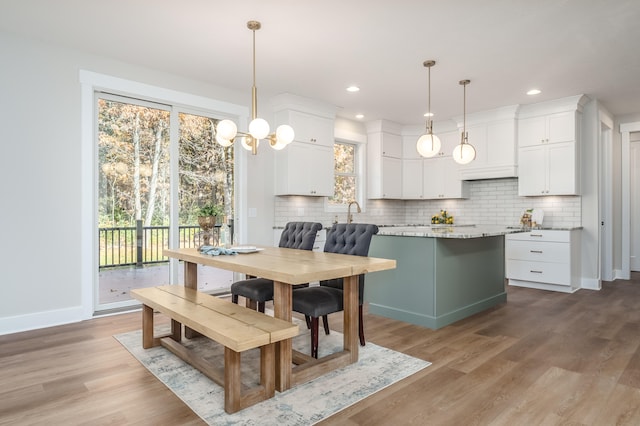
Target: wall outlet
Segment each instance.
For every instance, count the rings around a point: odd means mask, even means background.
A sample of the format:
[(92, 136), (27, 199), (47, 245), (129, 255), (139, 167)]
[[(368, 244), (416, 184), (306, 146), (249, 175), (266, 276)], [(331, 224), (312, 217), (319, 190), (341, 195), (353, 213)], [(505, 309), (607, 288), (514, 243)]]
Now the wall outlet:
[(248, 208), (247, 213), (249, 218), (253, 218), (257, 217), (257, 208)]
[(304, 209), (303, 207), (299, 207), (298, 210), (298, 216), (304, 216)]

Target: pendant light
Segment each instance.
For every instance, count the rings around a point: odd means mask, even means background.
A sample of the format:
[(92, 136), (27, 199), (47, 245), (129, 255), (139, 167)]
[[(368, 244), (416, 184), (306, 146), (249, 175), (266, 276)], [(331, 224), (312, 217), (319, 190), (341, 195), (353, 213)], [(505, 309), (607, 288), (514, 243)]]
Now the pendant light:
[(453, 158), (456, 163), (464, 165), (472, 162), (476, 156), (476, 150), (472, 145), (468, 143), (468, 134), (466, 131), (466, 87), (470, 82), (470, 80), (462, 80), (458, 83), (463, 86), (463, 129), (461, 135), (461, 143), (454, 148), (453, 153)]
[(423, 62), (424, 67), (428, 68), (428, 101), (427, 105), (428, 107), (425, 133), (418, 140), (416, 146), (418, 152), (421, 156), (429, 158), (434, 156), (440, 152), (441, 146), (441, 141), (437, 136), (433, 134), (432, 127), (433, 124), (431, 119), (432, 115), (430, 107), (430, 68), (437, 63), (433, 60), (428, 60)]
[(257, 99), (256, 76), (255, 32), (261, 28), (261, 23), (257, 21), (248, 21), (247, 26), (253, 33), (253, 75), (252, 98), (252, 120), (249, 124), (249, 132), (238, 132), (236, 124), (233, 121), (226, 119), (219, 122), (216, 127), (216, 140), (221, 146), (228, 147), (233, 143), (237, 136), (241, 141), (242, 146), (246, 149), (252, 151), (252, 154), (257, 154), (257, 150), (260, 139), (267, 139), (272, 148), (277, 150), (281, 149), (294, 140), (294, 130), (288, 125), (280, 125), (274, 133), (269, 134), (270, 130), (269, 124), (266, 120), (257, 117)]

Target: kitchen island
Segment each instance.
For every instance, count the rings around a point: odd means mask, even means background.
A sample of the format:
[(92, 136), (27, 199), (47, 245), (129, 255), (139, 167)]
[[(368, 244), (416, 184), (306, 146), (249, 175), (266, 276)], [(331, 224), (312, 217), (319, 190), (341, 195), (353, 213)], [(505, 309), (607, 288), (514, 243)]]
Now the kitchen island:
[(500, 226), (390, 226), (380, 228), (379, 234), (373, 237), (369, 253), (373, 257), (396, 259), (397, 269), (366, 275), (365, 299), (369, 304), (369, 312), (375, 314), (431, 328), (437, 329), (506, 301), (505, 278), (505, 252), (504, 235), (519, 231)]

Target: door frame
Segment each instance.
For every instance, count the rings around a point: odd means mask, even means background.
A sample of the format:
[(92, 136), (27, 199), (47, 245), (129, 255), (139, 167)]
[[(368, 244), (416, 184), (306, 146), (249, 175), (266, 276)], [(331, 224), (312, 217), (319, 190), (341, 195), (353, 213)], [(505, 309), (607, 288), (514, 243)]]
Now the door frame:
[(621, 245), (621, 275), (619, 278), (629, 280), (631, 275), (630, 272), (630, 230), (631, 224), (630, 219), (631, 215), (630, 206), (630, 133), (635, 132), (640, 132), (640, 122), (625, 123), (620, 125), (621, 141), (621, 170), (622, 174), (621, 179)]
[[(80, 240), (81, 254), (79, 261), (82, 287), (81, 302), (83, 319), (89, 319), (94, 316), (98, 295), (96, 291), (98, 279), (98, 251), (97, 210), (98, 195), (97, 186), (98, 177), (97, 166), (98, 156), (95, 142), (98, 130), (95, 118), (95, 91), (102, 91), (127, 96), (133, 96), (152, 101), (190, 109), (197, 109), (219, 117), (232, 119), (241, 125), (246, 125), (250, 113), (247, 107), (191, 94), (84, 70), (79, 70), (79, 79), (81, 86), (81, 175), (80, 183), (82, 197), (81, 206)], [(236, 163), (235, 186), (235, 196), (236, 204), (234, 209), (239, 227), (238, 231), (244, 235), (246, 231), (246, 211), (247, 197), (246, 184), (247, 178), (246, 167), (238, 166), (246, 164), (246, 150), (236, 149), (234, 154)], [(172, 267), (172, 282), (177, 276), (177, 261)], [(177, 217), (177, 207), (172, 207), (172, 217)], [(177, 162), (174, 163), (172, 172), (177, 172)], [(177, 132), (177, 127), (172, 127), (172, 132)]]
[(599, 212), (600, 230), (600, 280), (609, 281), (614, 281), (613, 246), (613, 165), (612, 159), (613, 147), (612, 139), (614, 126), (612, 120), (603, 118), (602, 114), (600, 114), (599, 127), (599, 137), (600, 143), (599, 156), (600, 180), (599, 184), (600, 200)]

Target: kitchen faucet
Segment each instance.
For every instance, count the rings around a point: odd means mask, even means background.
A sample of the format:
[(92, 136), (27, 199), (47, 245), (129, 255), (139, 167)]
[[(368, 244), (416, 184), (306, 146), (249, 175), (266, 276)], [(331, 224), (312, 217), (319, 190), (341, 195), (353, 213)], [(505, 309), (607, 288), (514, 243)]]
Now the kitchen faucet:
[(357, 213), (361, 213), (361, 208), (358, 202), (354, 200), (353, 200), (349, 202), (348, 207), (347, 223), (352, 223), (353, 221), (353, 216), (351, 212), (351, 208), (352, 204), (355, 204), (357, 207)]

